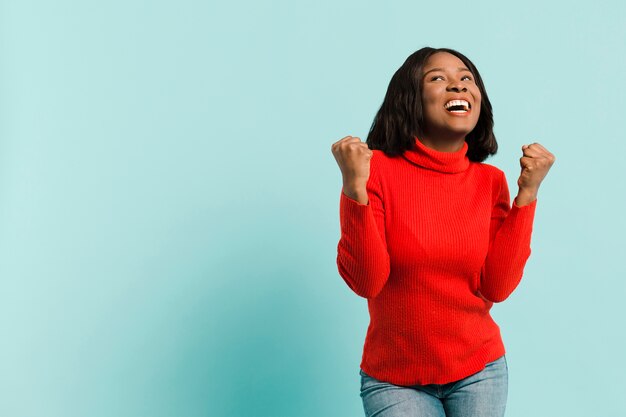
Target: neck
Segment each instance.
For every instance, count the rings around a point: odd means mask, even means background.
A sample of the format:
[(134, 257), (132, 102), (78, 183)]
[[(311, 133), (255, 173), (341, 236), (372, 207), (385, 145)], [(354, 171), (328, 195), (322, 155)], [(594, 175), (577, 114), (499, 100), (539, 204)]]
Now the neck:
[(433, 136), (426, 133), (418, 138), (424, 145), (432, 149), (442, 152), (456, 152), (460, 150), (463, 145), (465, 141), (465, 135), (439, 135)]
[(415, 137), (415, 145), (412, 149), (408, 150), (403, 153), (404, 158), (418, 166), (443, 173), (459, 173), (464, 171), (470, 166), (470, 161), (467, 155), (468, 146), (467, 142), (463, 142), (460, 148), (452, 152), (440, 151), (430, 147), (424, 143), (417, 137)]

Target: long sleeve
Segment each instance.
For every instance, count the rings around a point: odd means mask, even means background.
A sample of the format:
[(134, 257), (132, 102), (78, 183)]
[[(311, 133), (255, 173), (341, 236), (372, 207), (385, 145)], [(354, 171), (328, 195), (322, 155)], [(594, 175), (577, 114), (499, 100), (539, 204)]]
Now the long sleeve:
[(493, 208), (490, 227), (490, 241), (488, 253), (481, 272), (480, 291), (483, 297), (492, 302), (502, 302), (515, 290), (522, 278), (523, 270), (531, 252), (530, 243), (537, 199), (524, 206), (518, 206), (514, 200), (511, 208), (509, 191), (505, 175), (502, 173), (499, 193)]
[(372, 164), (371, 174), (367, 184), (368, 204), (364, 205), (346, 196), (342, 189), (340, 203), (340, 215), (341, 235), (338, 245), (337, 263), (339, 273), (346, 283), (356, 294), (365, 298), (374, 298), (380, 292), (387, 281), (390, 271), (390, 264), (385, 237), (384, 208), (382, 196), (382, 187)]

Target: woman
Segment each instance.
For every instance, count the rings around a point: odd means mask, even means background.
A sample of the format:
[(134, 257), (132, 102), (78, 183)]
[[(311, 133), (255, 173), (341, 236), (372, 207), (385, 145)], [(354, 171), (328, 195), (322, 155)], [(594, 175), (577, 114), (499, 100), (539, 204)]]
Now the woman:
[(367, 299), (370, 316), (361, 365), (361, 395), (366, 416), (502, 416), (505, 409), (508, 385), (508, 369), (499, 328), (488, 313), (493, 303), (505, 300), (517, 286), (530, 253), (531, 234), (539, 186), (555, 160), (555, 156), (538, 143), (522, 146), (521, 173), (517, 182), (519, 190), (511, 207), (508, 186), (503, 171), (482, 161), (497, 152), (491, 105), (478, 71), (471, 61), (459, 52), (446, 48), (436, 49), (425, 47), (411, 55), (393, 76), (383, 103), (374, 120), (365, 144), (355, 137), (348, 136), (333, 144), (332, 150), (343, 176), (340, 210), (341, 236), (338, 246), (337, 264), (341, 276), (355, 293)]

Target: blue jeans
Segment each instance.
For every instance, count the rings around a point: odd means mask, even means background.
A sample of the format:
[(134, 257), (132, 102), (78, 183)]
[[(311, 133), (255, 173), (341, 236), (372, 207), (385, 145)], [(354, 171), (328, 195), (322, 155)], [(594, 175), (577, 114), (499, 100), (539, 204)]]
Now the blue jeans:
[(361, 380), (361, 395), (366, 417), (504, 417), (508, 390), (508, 366), (505, 355), (497, 360), (487, 364), (483, 370), (458, 381), (445, 384), (415, 385), (406, 387), (395, 385), (377, 380), (360, 370)]

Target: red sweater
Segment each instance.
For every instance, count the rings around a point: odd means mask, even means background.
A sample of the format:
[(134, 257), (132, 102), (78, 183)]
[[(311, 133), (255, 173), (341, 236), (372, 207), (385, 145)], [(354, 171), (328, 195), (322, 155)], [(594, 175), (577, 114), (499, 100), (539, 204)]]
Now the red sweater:
[(470, 161), (466, 155), (467, 143), (457, 152), (442, 152), (427, 147), (417, 139), (415, 148), (397, 157), (388, 157), (381, 151), (374, 150), (370, 165), (370, 177), (367, 184), (369, 204), (363, 205), (341, 193), (340, 208), (341, 237), (338, 246), (337, 262), (340, 275), (355, 293), (367, 299), (370, 317), (361, 364), (363, 371), (377, 379), (398, 385), (441, 384), (456, 381), (484, 369), (486, 364), (506, 354), (499, 329), (489, 313), (493, 303), (505, 300), (519, 284), (529, 254), (536, 200), (524, 206), (512, 205), (504, 172), (492, 165)]

